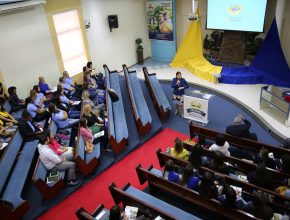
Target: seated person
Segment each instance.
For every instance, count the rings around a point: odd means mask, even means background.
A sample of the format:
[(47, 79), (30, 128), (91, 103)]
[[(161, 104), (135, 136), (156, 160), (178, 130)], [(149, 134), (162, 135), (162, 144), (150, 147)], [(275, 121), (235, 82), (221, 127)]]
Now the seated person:
[(25, 107), (25, 101), (23, 99), (19, 99), (19, 98), (16, 91), (16, 87), (13, 86), (8, 88), (9, 100), (10, 103), (12, 108), (11, 111), (12, 112), (16, 112), (20, 110), (20, 109), (24, 109)]
[(77, 105), (73, 106), (74, 101), (70, 100), (65, 94), (65, 91), (62, 85), (58, 85), (55, 99), (54, 100), (57, 107), (57, 108), (67, 112), (68, 113), (70, 118), (74, 118), (79, 119), (80, 117), (80, 111), (76, 110), (81, 108), (81, 103)]
[(72, 78), (70, 76), (69, 78), (69, 73), (66, 71), (64, 71), (63, 74), (63, 83), (68, 85), (69, 86), (74, 87), (75, 83), (74, 83)]
[(34, 97), (34, 101), (35, 100), (33, 104), (39, 108), (45, 108), (44, 101), (46, 99), (42, 98), (45, 96), (41, 93), (40, 94), (42, 95), (38, 95), (36, 91), (34, 89), (30, 91), (30, 97)]
[(260, 155), (257, 155), (254, 159), (254, 163), (259, 164), (259, 163), (263, 163), (265, 166), (266, 167), (273, 169), (276, 169), (276, 165), (277, 165), (274, 159), (272, 158), (271, 157), (269, 153), (268, 149), (264, 148), (262, 148), (259, 154)]
[(100, 104), (96, 104), (89, 98), (90, 96), (89, 92), (86, 90), (84, 90), (82, 96), (82, 103), (83, 105), (87, 105), (87, 104), (91, 106), (93, 112), (97, 115), (101, 110), (105, 110), (106, 108), (106, 106), (102, 103)]
[(209, 149), (211, 151), (218, 151), (222, 152), (225, 156), (230, 156), (230, 153), (228, 149), (229, 149), (229, 144), (225, 139), (224, 135), (220, 134), (218, 134), (215, 141), (215, 144), (212, 144)]
[(50, 133), (48, 145), (54, 152), (55, 153), (62, 159), (64, 157), (65, 157), (67, 161), (73, 161), (74, 159), (74, 148), (65, 146), (63, 146), (57, 142), (54, 138), (54, 136), (52, 132), (48, 132)]
[(196, 191), (200, 180), (198, 176), (193, 176), (193, 167), (191, 165), (187, 165), (184, 170), (183, 173), (182, 177), (180, 178), (178, 183), (183, 186), (193, 190)]
[(69, 118), (79, 119), (80, 117), (80, 111), (76, 110), (72, 110), (74, 109), (74, 106), (68, 105), (64, 105), (66, 104), (62, 103), (60, 96), (57, 95), (54, 100), (54, 103), (58, 109), (65, 111), (68, 114)]
[(47, 98), (41, 91), (39, 86), (38, 85), (34, 85), (33, 88), (34, 92), (35, 90), (37, 94), (36, 94), (37, 96), (35, 101), (36, 103), (41, 102), (46, 106), (51, 102), (51, 98)]
[(0, 105), (0, 120), (2, 120), (3, 121), (5, 126), (10, 126), (19, 124), (18, 123), (18, 121), (11, 115), (7, 112), (5, 110), (3, 106), (4, 105)]
[(237, 195), (235, 190), (231, 187), (227, 185), (221, 187), (221, 195), (218, 196), (218, 200), (225, 206), (231, 208), (235, 208), (243, 210), (249, 212), (252, 208), (252, 201), (247, 202), (239, 195)]
[(27, 105), (27, 109), (31, 116), (33, 120), (34, 121), (39, 122), (45, 120), (47, 121), (50, 116), (46, 108), (38, 107), (34, 104), (36, 98), (35, 96), (31, 96), (26, 99)]
[(190, 162), (194, 169), (198, 169), (202, 164), (203, 166), (203, 159), (204, 151), (203, 153), (203, 148), (199, 143), (195, 145), (192, 150), (189, 157), (189, 162)]
[(290, 198), (290, 186), (287, 185), (289, 184), (285, 185), (287, 184), (280, 186), (275, 189), (276, 192), (283, 196)]
[(172, 182), (178, 183), (179, 179), (179, 174), (176, 172), (175, 171), (174, 162), (171, 160), (167, 160), (165, 163), (164, 171), (163, 173), (163, 177), (167, 179)]
[(175, 146), (172, 148), (170, 148), (170, 155), (179, 159), (186, 160), (190, 159), (189, 158), (189, 152), (185, 149), (183, 148), (183, 144), (181, 140), (178, 138), (176, 138), (175, 141)]
[(214, 183), (214, 178), (212, 173), (206, 171), (206, 172), (203, 173), (203, 176), (201, 180), (198, 185), (198, 191), (201, 196), (208, 198), (217, 198), (218, 192), (218, 190), (215, 184)]
[(277, 169), (281, 172), (288, 174), (290, 174), (290, 155), (288, 154), (284, 154), (278, 162), (277, 165)]
[(272, 210), (267, 203), (267, 201), (266, 197), (263, 192), (254, 192), (253, 209), (253, 213), (256, 218), (268, 220), (272, 219), (274, 214), (273, 215), (273, 210)]
[(81, 90), (81, 88), (82, 86), (77, 84), (76, 81), (74, 83), (72, 77), (70, 77), (68, 72), (66, 71), (63, 72), (64, 84), (66, 84), (76, 89), (77, 90)]
[(51, 115), (52, 119), (57, 125), (59, 129), (63, 129), (70, 128), (75, 125), (79, 122), (79, 119), (69, 119), (67, 113), (65, 111), (58, 109), (57, 109), (55, 104), (50, 104), (49, 107), (49, 114)]
[(3, 142), (8, 142), (11, 138), (15, 132), (16, 128), (13, 128), (10, 126), (5, 127), (4, 124), (4, 123), (1, 119), (0, 122), (0, 140)]
[(206, 147), (207, 149), (207, 145), (205, 137), (202, 135), (197, 135), (191, 140), (199, 144), (203, 147)]
[(65, 157), (61, 158), (48, 146), (49, 141), (49, 137), (48, 135), (45, 137), (41, 138), (40, 142), (37, 147), (38, 147), (39, 155), (40, 159), (44, 165), (48, 170), (52, 170), (55, 169), (59, 171), (68, 171), (67, 179), (68, 183), (66, 184), (74, 186), (78, 184), (78, 181), (76, 181), (76, 167), (75, 163), (71, 161), (67, 161)]
[(81, 98), (81, 90), (78, 89), (77, 91), (76, 88), (70, 85), (71, 84), (66, 84), (64, 78), (65, 77), (60, 77), (59, 79), (59, 83), (63, 85), (64, 90), (69, 94), (69, 98), (73, 99), (74, 100), (80, 100)]
[[(80, 134), (82, 137), (85, 143), (86, 147), (86, 152), (92, 152), (96, 145), (103, 137), (94, 137), (91, 130), (87, 125), (87, 119), (85, 118), (81, 118), (80, 121)], [(104, 146), (104, 148), (108, 147), (106, 146)], [(107, 149), (105, 149), (103, 150), (107, 151)]]
[(129, 220), (128, 216), (127, 216), (124, 211), (123, 213), (119, 205), (115, 205), (110, 209), (110, 213), (109, 220)]
[(52, 92), (52, 91), (48, 85), (45, 81), (44, 77), (39, 77), (39, 85), (38, 83), (41, 92), (46, 95), (49, 94), (53, 93)]
[(226, 133), (231, 135), (239, 137), (253, 140), (257, 141), (257, 136), (255, 133), (251, 133), (249, 130), (251, 126), (251, 123), (240, 114), (234, 119), (234, 121), (233, 125), (229, 125), (226, 129)]
[(107, 133), (106, 119), (105, 120), (103, 119), (98, 115), (94, 114), (90, 105), (87, 104), (83, 106), (83, 113), (82, 117), (86, 118), (87, 120), (88, 128), (89, 126), (92, 130), (93, 134), (95, 134), (103, 130)]
[(101, 73), (97, 73), (99, 74), (95, 74), (95, 78), (97, 86), (98, 89), (102, 90), (106, 90), (105, 83), (104, 75)]
[(276, 187), (275, 186), (273, 182), (273, 180), (270, 173), (269, 172), (265, 167), (263, 164), (258, 164), (256, 170), (256, 171), (248, 173), (247, 178), (249, 182), (256, 185), (267, 189), (272, 190)]
[(59, 83), (63, 84), (65, 90), (69, 92), (70, 95), (73, 95), (75, 91), (75, 87), (74, 89), (71, 85), (67, 84), (64, 83), (64, 77), (60, 77), (59, 79)]
[(0, 104), (3, 104), (8, 98), (8, 97), (5, 92), (3, 86), (3, 85), (0, 81)]
[(225, 163), (225, 158), (224, 154), (219, 151), (215, 151), (214, 158), (210, 161), (209, 168), (218, 172), (221, 173), (228, 175), (229, 175), (229, 169)]
[(31, 117), (30, 113), (26, 110), (25, 109), (22, 115), (22, 119), (19, 120), (19, 129), (20, 133), (22, 136), (24, 141), (27, 142), (39, 139), (45, 135), (46, 131), (38, 124), (34, 124)]
[[(97, 93), (97, 86), (95, 81), (91, 76), (91, 72), (89, 71), (85, 71), (84, 73), (84, 77), (83, 82), (86, 83), (86, 88), (83, 89), (87, 89), (89, 92), (91, 97), (90, 98), (94, 100), (96, 99)], [(94, 96), (94, 97), (91, 96), (95, 95)]]

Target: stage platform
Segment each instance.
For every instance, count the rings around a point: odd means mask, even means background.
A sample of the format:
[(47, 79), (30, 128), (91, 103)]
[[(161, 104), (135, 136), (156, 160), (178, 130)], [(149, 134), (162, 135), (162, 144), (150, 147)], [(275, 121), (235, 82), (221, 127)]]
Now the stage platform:
[[(288, 128), (262, 110), (260, 110), (259, 99), (260, 101), (260, 91), (263, 84), (253, 85), (237, 85), (217, 83), (217, 84), (209, 82), (198, 77), (192, 74), (188, 69), (184, 68), (173, 68), (169, 66), (169, 63), (165, 62), (157, 61), (150, 59), (146, 59), (143, 66), (147, 67), (149, 73), (156, 73), (159, 80), (171, 81), (177, 71), (180, 71), (186, 80), (193, 85), (202, 87), (206, 90), (210, 90), (214, 93), (217, 93), (237, 103), (241, 107), (243, 108), (256, 119), (257, 122), (266, 126), (269, 132), (278, 137), (282, 139), (290, 138), (290, 126)], [(144, 77), (142, 69), (142, 65), (136, 65), (132, 67), (131, 66), (130, 70), (137, 70), (139, 78), (144, 79)]]

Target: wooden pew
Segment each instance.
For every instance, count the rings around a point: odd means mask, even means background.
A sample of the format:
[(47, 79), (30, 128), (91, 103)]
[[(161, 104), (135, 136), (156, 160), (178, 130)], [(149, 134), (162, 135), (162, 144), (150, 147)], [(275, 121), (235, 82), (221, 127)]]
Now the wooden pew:
[(278, 147), (274, 147), (270, 145), (255, 141), (243, 138), (241, 138), (224, 133), (222, 133), (202, 127), (197, 126), (192, 123), (189, 124), (190, 133), (190, 137), (191, 139), (195, 137), (195, 135), (202, 135), (206, 138), (211, 139), (216, 139), (217, 134), (222, 134), (224, 135), (227, 142), (231, 145), (235, 146), (239, 148), (248, 150), (257, 153), (261, 151), (261, 149), (265, 148), (274, 153), (274, 155), (281, 156), (284, 154), (290, 154), (290, 151), (286, 149)]
[(16, 129), (8, 143), (8, 144), (5, 148), (1, 150), (0, 155), (0, 163), (2, 159), (5, 155), (8, 149), (11, 145), (11, 143), (13, 139), (14, 138), (16, 133), (17, 133), (18, 129), (18, 126), (17, 129)]
[[(124, 149), (128, 142), (128, 130), (126, 122), (125, 114), (122, 99), (121, 92), (119, 87), (119, 83), (116, 87), (111, 87), (110, 77), (113, 75), (117, 74), (117, 71), (110, 71), (107, 65), (103, 65), (104, 71), (105, 69), (106, 85), (106, 98), (108, 118), (108, 135), (109, 143), (110, 143), (115, 154), (118, 154)], [(115, 103), (113, 103), (110, 96), (108, 92), (108, 89), (114, 89), (115, 91), (118, 95), (119, 96), (119, 100)], [(118, 117), (114, 118), (114, 108), (116, 112), (117, 112), (114, 106), (118, 108)], [(118, 122), (118, 123), (115, 123), (117, 118)], [(121, 119), (122, 123), (120, 123)]]
[(34, 156), (37, 146), (38, 140), (30, 142), (25, 142), (22, 150), (20, 155), (17, 160), (8, 182), (2, 196), (0, 200), (0, 215), (2, 220), (11, 219), (21, 219), (28, 210), (29, 209), (29, 205), (28, 201), (23, 199), (22, 197), (24, 186), (26, 182), (27, 178)]
[(197, 192), (184, 187), (176, 183), (168, 181), (168, 180), (151, 172), (152, 169), (155, 169), (151, 165), (147, 170), (141, 167), (140, 163), (136, 168), (136, 172), (137, 172), (140, 183), (143, 184), (148, 181), (150, 187), (156, 188), (156, 189), (167, 192), (180, 198), (186, 201), (190, 204), (194, 204), (212, 212), (217, 215), (218, 218), (241, 219), (257, 219), (252, 215), (243, 211), (235, 209), (228, 208), (223, 206), (220, 202), (215, 199), (210, 199), (202, 197)]
[[(225, 161), (230, 163), (234, 165), (237, 165), (237, 169), (243, 172), (255, 171), (257, 166), (256, 164), (237, 158), (230, 156), (223, 156), (225, 157)], [(285, 179), (286, 179), (290, 178), (290, 174), (288, 174), (269, 168), (267, 168), (273, 178), (274, 181), (278, 183), (284, 182), (282, 181)], [(184, 148), (191, 151), (195, 146), (192, 144), (191, 144), (189, 140), (184, 140), (183, 143)], [(204, 151), (204, 155), (210, 158), (214, 158), (214, 154), (216, 154), (212, 151), (207, 150), (209, 149), (204, 148), (203, 151)]]
[[(44, 199), (48, 200), (52, 198), (58, 194), (63, 188), (65, 184), (64, 181), (65, 173), (64, 171), (60, 172), (60, 176), (61, 178), (52, 184), (47, 184), (46, 179), (48, 171), (47, 169), (41, 161), (40, 158), (38, 158), (34, 171), (32, 178), (32, 180), (37, 189), (39, 190), (42, 195)], [(48, 123), (48, 130), (49, 130), (55, 135), (57, 131), (57, 125), (50, 119)]]
[(177, 219), (165, 211), (148, 203), (144, 202), (141, 198), (138, 198), (134, 196), (129, 193), (127, 193), (128, 188), (132, 188), (129, 183), (124, 187), (121, 189), (116, 186), (115, 183), (111, 183), (109, 187), (110, 192), (115, 203), (115, 204), (119, 204), (122, 203), (124, 208), (126, 205), (138, 207), (138, 211), (140, 211), (144, 214), (152, 218), (153, 219), (158, 216), (160, 216), (165, 219), (168, 220), (172, 220)]
[(90, 220), (103, 219), (107, 219), (105, 218), (109, 217), (109, 210), (105, 209), (103, 204), (100, 204), (90, 215), (83, 207), (79, 207), (76, 211), (75, 214), (79, 220)]
[(146, 135), (144, 134), (148, 133), (151, 128), (152, 119), (145, 99), (138, 79), (136, 71), (129, 72), (129, 71), (126, 65), (125, 64), (121, 67), (123, 67), (127, 87), (129, 94), (131, 104), (134, 115), (135, 120), (138, 130), (141, 135)]
[(143, 70), (145, 81), (146, 84), (149, 89), (149, 91), (153, 104), (158, 115), (160, 119), (164, 121), (165, 120), (170, 117), (171, 112), (171, 108), (165, 95), (163, 89), (162, 91), (161, 85), (157, 81), (155, 86), (158, 91), (155, 91), (154, 87), (151, 82), (150, 77), (154, 77), (158, 80), (155, 73), (149, 74), (146, 67), (143, 67)]
[(79, 130), (77, 141), (75, 153), (75, 162), (78, 167), (80, 171), (83, 176), (86, 176), (92, 172), (95, 171), (98, 166), (100, 162), (99, 159), (100, 153), (100, 143), (98, 143), (98, 145), (99, 147), (95, 147), (93, 152), (89, 154), (86, 154), (85, 149), (85, 143), (83, 139), (80, 134), (80, 132)]
[[(243, 190), (251, 194), (254, 191), (262, 191), (270, 195), (275, 198), (274, 199), (275, 203), (274, 204), (279, 210), (281, 209), (285, 210), (286, 208), (283, 203), (286, 201), (290, 203), (290, 199), (288, 197), (282, 196), (274, 191), (269, 190), (244, 181), (240, 180), (234, 178), (217, 172), (210, 169), (206, 167), (200, 166), (199, 171), (201, 174), (207, 171), (212, 173), (217, 176), (225, 180), (225, 182), (229, 183), (230, 185), (234, 185), (243, 188)], [(163, 167), (164, 166), (166, 161), (170, 159), (174, 162), (174, 164), (181, 167), (185, 167), (190, 164), (190, 162), (173, 157), (161, 151), (161, 149), (156, 150), (158, 160), (161, 167)]]

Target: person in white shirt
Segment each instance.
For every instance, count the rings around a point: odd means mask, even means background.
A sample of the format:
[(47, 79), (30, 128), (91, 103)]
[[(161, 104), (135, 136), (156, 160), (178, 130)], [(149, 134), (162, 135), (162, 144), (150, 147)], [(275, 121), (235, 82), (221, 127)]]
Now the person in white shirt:
[(225, 155), (226, 156), (230, 156), (230, 153), (228, 149), (229, 149), (229, 144), (225, 139), (224, 135), (220, 134), (218, 134), (215, 141), (215, 144), (212, 144), (209, 149), (211, 151), (219, 151)]
[(67, 179), (68, 181), (67, 185), (73, 186), (78, 184), (78, 181), (76, 181), (76, 167), (75, 163), (71, 161), (67, 161), (65, 157), (61, 158), (56, 154), (54, 152), (48, 145), (49, 141), (49, 137), (48, 135), (40, 139), (40, 143), (38, 145), (39, 156), (41, 161), (48, 170), (50, 170), (54, 168), (59, 171), (68, 171), (68, 175)]

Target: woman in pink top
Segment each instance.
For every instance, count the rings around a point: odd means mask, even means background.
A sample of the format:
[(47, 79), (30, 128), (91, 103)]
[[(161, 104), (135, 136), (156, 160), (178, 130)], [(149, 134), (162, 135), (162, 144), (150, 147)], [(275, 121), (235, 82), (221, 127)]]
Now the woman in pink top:
[(67, 161), (73, 161), (74, 157), (74, 149), (72, 147), (68, 147), (62, 146), (55, 140), (52, 132), (50, 132), (50, 136), (49, 139), (50, 139), (48, 144), (49, 148), (53, 150), (56, 154), (60, 156), (61, 160), (63, 158), (66, 158)]
[(91, 129), (87, 126), (87, 119), (85, 118), (81, 118), (80, 121), (80, 133), (85, 142), (91, 142), (92, 144), (93, 136)]
[(95, 141), (91, 130), (87, 125), (87, 119), (85, 118), (81, 118), (80, 121), (80, 134), (85, 142), (86, 150), (87, 153), (91, 153), (93, 150), (95, 146), (94, 146), (98, 141), (96, 138)]

